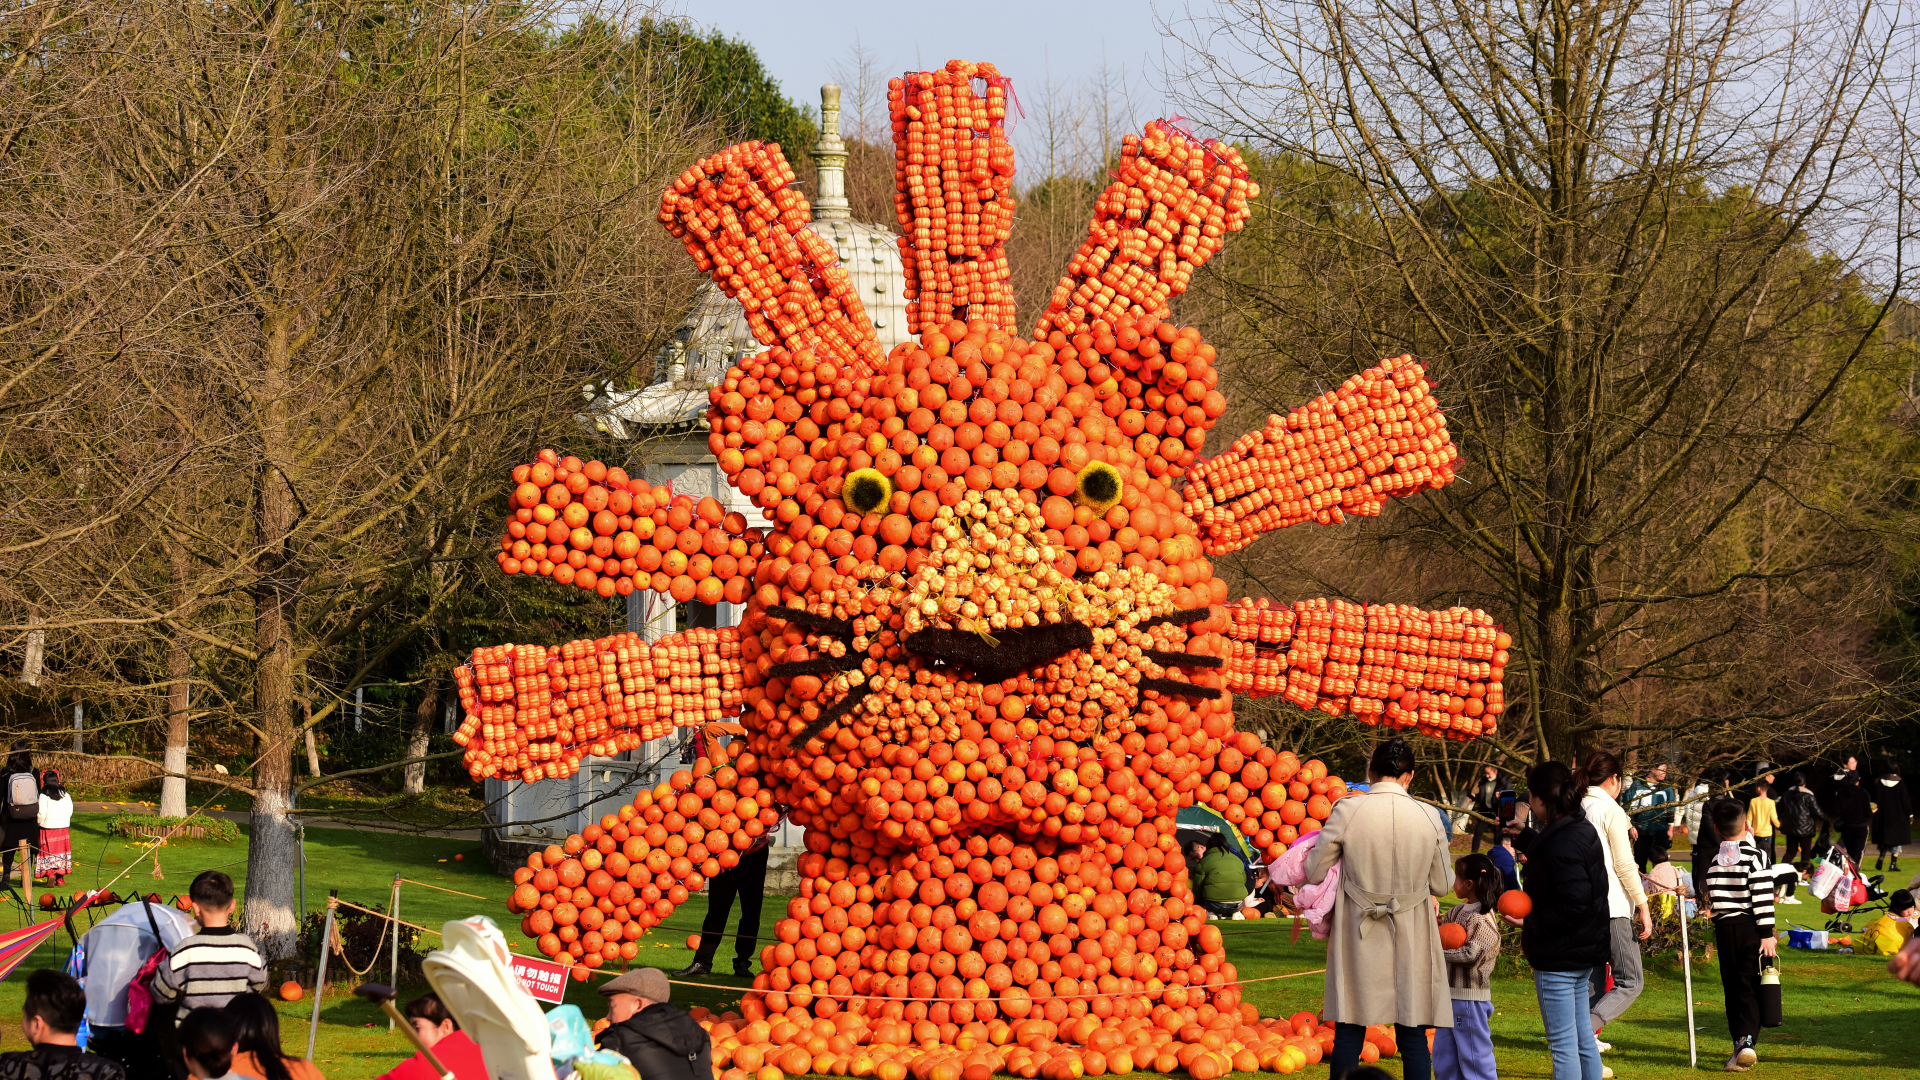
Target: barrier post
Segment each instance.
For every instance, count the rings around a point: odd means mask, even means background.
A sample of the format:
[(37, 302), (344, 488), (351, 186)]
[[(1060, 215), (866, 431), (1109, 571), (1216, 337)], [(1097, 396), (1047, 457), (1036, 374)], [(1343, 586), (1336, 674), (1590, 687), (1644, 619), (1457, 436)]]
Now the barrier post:
[(332, 889), (329, 894), (321, 942), (317, 977), (314, 989), (314, 998), (306, 1058), (309, 1062), (313, 1060), (317, 1038), (317, 1031), (333, 930), (338, 900), (338, 889)]
[(18, 846), (18, 853), (24, 886), (25, 902), (29, 913), (28, 917), (30, 922), (34, 903), (34, 870), (29, 842), (21, 839)]
[[(390, 965), (390, 986), (397, 986), (397, 972), (399, 952), (401, 947), (400, 936), (402, 925), (399, 920), (398, 908), (401, 888), (401, 873), (395, 872), (393, 881), (389, 907), (389, 914), (392, 925), (392, 953)], [(389, 1031), (394, 1030), (393, 1010), (389, 1009)]]
[(1681, 892), (1675, 899), (1681, 928), (1682, 944), (1681, 955), (1686, 1006), (1686, 1019), (1689, 1050), (1690, 1068), (1698, 1068), (1697, 1036), (1692, 995), (1692, 987), (1689, 934), (1685, 895)]

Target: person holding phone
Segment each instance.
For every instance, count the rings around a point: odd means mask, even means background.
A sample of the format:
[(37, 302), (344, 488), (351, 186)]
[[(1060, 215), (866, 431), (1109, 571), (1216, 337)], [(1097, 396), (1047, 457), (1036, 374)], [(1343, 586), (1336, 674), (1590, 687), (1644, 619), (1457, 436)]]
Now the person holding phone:
[[(1483, 776), (1475, 788), (1473, 806), (1478, 816), (1472, 819), (1470, 853), (1478, 853), (1483, 830), (1488, 832), (1490, 844), (1499, 845), (1500, 834), (1497, 822), (1508, 819), (1498, 817), (1499, 800), (1503, 794), (1511, 796), (1510, 790), (1503, 793), (1499, 770), (1491, 764), (1484, 767)], [(1493, 819), (1495, 823), (1491, 825), (1487, 819)], [(1511, 804), (1507, 817), (1511, 816)]]

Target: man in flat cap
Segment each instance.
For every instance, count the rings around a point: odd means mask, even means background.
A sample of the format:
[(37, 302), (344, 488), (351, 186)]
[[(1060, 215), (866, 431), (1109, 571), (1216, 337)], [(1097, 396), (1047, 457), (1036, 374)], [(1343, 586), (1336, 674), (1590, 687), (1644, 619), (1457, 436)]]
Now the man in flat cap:
[(710, 1037), (687, 1012), (669, 1003), (670, 987), (665, 972), (655, 968), (642, 968), (628, 972), (600, 986), (598, 991), (609, 999), (608, 1017), (612, 1024), (600, 1034), (598, 1045), (626, 1056), (644, 1080), (712, 1080)]

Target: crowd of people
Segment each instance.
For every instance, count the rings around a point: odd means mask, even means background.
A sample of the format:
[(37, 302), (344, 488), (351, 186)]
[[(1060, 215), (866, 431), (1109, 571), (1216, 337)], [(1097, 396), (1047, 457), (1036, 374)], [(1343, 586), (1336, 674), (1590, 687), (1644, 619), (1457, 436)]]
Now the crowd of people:
[[(42, 969), (29, 975), (21, 1025), (31, 1050), (0, 1054), (0, 1080), (142, 1080), (170, 1076), (176, 1080), (325, 1080), (316, 1064), (283, 1051), (278, 1011), (265, 995), (266, 967), (251, 938), (230, 925), (235, 905), (232, 880), (216, 870), (197, 876), (189, 893), (198, 929), (161, 954), (131, 990), (151, 1000), (141, 1027), (151, 1040), (98, 1039), (89, 1050), (80, 1046), (88, 1001), (82, 982), (64, 972)], [(599, 986), (608, 1003), (608, 1026), (598, 1035), (600, 1048), (621, 1054), (643, 1080), (711, 1080), (711, 1039), (689, 1013), (670, 1003), (670, 985), (664, 971), (648, 968), (628, 972)], [(482, 1051), (436, 994), (429, 992), (409, 1001), (403, 1014), (422, 1050), (397, 1065), (380, 1080), (490, 1080)]]
[[(1910, 834), (1911, 804), (1895, 767), (1864, 785), (1855, 759), (1848, 758), (1816, 795), (1805, 774), (1767, 775), (1745, 789), (1716, 774), (1683, 793), (1669, 783), (1664, 763), (1631, 780), (1611, 752), (1593, 751), (1576, 768), (1551, 760), (1534, 765), (1513, 788), (1490, 766), (1469, 794), (1475, 813), (1469, 854), (1452, 859), (1446, 822), (1411, 794), (1416, 766), (1410, 745), (1396, 737), (1374, 748), (1364, 793), (1338, 801), (1308, 856), (1298, 892), (1337, 878), (1339, 894), (1327, 918), (1329, 940), (1325, 1016), (1336, 1026), (1330, 1080), (1360, 1080), (1360, 1053), (1367, 1026), (1394, 1025), (1408, 1079), (1496, 1080), (1497, 1056), (1490, 1032), (1490, 980), (1501, 949), (1503, 925), (1514, 925), (1533, 979), (1555, 1080), (1607, 1080), (1605, 1029), (1626, 1014), (1643, 989), (1642, 943), (1653, 935), (1650, 893), (1710, 916), (1730, 1045), (1722, 1069), (1747, 1072), (1758, 1064), (1767, 968), (1776, 963), (1782, 940), (1774, 905), (1801, 903), (1792, 892), (1830, 845), (1857, 867), (1870, 838), (1893, 871)], [(1855, 940), (1856, 948), (1891, 955), (1889, 972), (1920, 986), (1920, 940), (1913, 937), (1917, 909), (1911, 891), (1900, 888)], [(1692, 846), (1689, 868), (1670, 862), (1672, 840), (1684, 829)], [(1523, 884), (1527, 901), (1502, 910), (1501, 895)], [(1438, 927), (1459, 925), (1455, 948), (1442, 947)], [(1462, 902), (1433, 918), (1449, 892)], [(1295, 895), (1279, 902), (1297, 912)]]
[[(1393, 1025), (1408, 1079), (1497, 1080), (1491, 985), (1506, 926), (1514, 926), (1532, 975), (1555, 1080), (1608, 1080), (1606, 1028), (1626, 1014), (1644, 988), (1641, 946), (1653, 933), (1650, 893), (1710, 914), (1731, 1048), (1723, 1069), (1744, 1072), (1757, 1064), (1764, 971), (1779, 955), (1776, 904), (1798, 904), (1795, 887), (1830, 846), (1858, 866), (1870, 839), (1892, 872), (1910, 835), (1911, 802), (1895, 767), (1863, 784), (1854, 757), (1822, 778), (1818, 794), (1804, 771), (1764, 776), (1743, 790), (1712, 774), (1684, 793), (1669, 783), (1664, 763), (1631, 780), (1614, 754), (1593, 750), (1575, 769), (1555, 760), (1535, 764), (1513, 788), (1490, 766), (1472, 791), (1471, 849), (1454, 859), (1447, 815), (1412, 794), (1417, 765), (1409, 742), (1393, 737), (1373, 749), (1365, 787), (1336, 803), (1325, 824), (1249, 890), (1248, 866), (1218, 832), (1191, 838), (1187, 858), (1196, 900), (1217, 918), (1242, 917), (1249, 906), (1302, 914), (1329, 943), (1323, 1016), (1334, 1028), (1330, 1080), (1364, 1080), (1375, 1072), (1360, 1063), (1368, 1026)], [(88, 997), (80, 982), (60, 971), (36, 971), (29, 978), (21, 1025), (32, 1050), (0, 1055), (0, 1080), (115, 1080), (167, 1073), (176, 1079), (324, 1080), (315, 1064), (282, 1052), (277, 1010), (265, 996), (267, 969), (253, 941), (231, 925), (236, 895), (228, 875), (208, 870), (188, 890), (195, 926), (142, 969), (129, 989), (152, 1036), (144, 1041), (95, 1031), (93, 1053), (80, 1047)], [(643, 968), (604, 983), (609, 1024), (597, 1041), (629, 1061), (642, 1080), (709, 1080), (711, 1045), (701, 1026), (671, 1002), (668, 977)], [(5, 837), (27, 839), (47, 873), (69, 872), (71, 802), (54, 771), (35, 772), (29, 755), (6, 763)], [(409, 1002), (404, 1014), (416, 1038), (456, 1080), (486, 1080), (481, 1050), (431, 992)], [(1899, 888), (1859, 936), (1860, 949), (1890, 955), (1890, 973), (1920, 986), (1920, 945), (1913, 892)], [(398, 1065), (381, 1080), (432, 1080), (442, 1075), (422, 1053)], [(1683, 829), (1693, 849), (1689, 869), (1669, 861), (1670, 845)], [(1509, 907), (1501, 898), (1524, 885), (1526, 903)], [(1437, 900), (1450, 894), (1461, 902), (1442, 913)], [(1448, 948), (1441, 928), (1458, 927)]]

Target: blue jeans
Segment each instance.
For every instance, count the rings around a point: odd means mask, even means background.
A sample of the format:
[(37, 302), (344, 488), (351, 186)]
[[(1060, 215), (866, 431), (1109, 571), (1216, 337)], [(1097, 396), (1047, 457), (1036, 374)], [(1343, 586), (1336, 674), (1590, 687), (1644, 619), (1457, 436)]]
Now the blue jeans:
[(1600, 1080), (1602, 1073), (1601, 1060), (1590, 1021), (1589, 991), (1595, 968), (1570, 971), (1535, 971), (1536, 991), (1551, 1057), (1553, 1080)]
[[(1402, 1059), (1404, 1080), (1430, 1080), (1432, 1073), (1432, 1060), (1426, 1037), (1426, 1028), (1395, 1024), (1395, 1039)], [(1329, 1080), (1341, 1080), (1360, 1064), (1360, 1057), (1365, 1040), (1366, 1026), (1336, 1022), (1334, 1045), (1329, 1061)]]
[(1452, 1005), (1454, 1027), (1437, 1029), (1433, 1052), (1433, 1069), (1436, 1080), (1498, 1080), (1494, 1050), (1490, 1034), (1491, 1001), (1453, 1000)]

